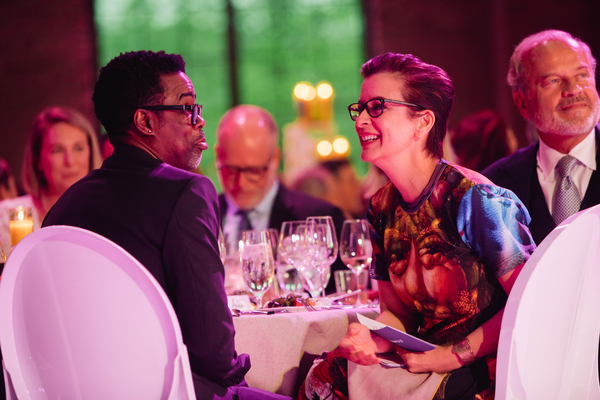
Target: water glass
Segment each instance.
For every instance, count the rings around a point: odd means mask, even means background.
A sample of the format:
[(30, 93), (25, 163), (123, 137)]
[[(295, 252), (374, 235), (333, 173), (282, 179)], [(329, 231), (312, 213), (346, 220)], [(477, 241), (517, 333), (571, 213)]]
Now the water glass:
[(272, 250), (268, 229), (260, 231), (244, 231), (242, 235), (242, 239), (240, 243), (240, 256), (244, 281), (257, 300), (257, 308), (262, 308), (262, 298), (269, 288), (273, 281), (275, 265)]

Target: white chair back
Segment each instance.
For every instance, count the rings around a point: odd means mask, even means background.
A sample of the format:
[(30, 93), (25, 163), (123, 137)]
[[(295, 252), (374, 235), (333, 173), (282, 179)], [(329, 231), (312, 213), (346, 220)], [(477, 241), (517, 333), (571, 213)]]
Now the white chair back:
[(598, 372), (598, 351), (600, 328), (600, 205), (580, 212), (566, 220), (546, 237), (526, 264), (515, 283), (507, 302), (501, 328), (497, 362), (496, 400), (514, 399), (600, 399), (600, 390)]
[(6, 264), (0, 284), (0, 345), (2, 349), (8, 398), (36, 399), (195, 399), (188, 356), (176, 315), (168, 298), (154, 277), (131, 255), (108, 239), (84, 229), (64, 226), (42, 228), (27, 236), (15, 247)]

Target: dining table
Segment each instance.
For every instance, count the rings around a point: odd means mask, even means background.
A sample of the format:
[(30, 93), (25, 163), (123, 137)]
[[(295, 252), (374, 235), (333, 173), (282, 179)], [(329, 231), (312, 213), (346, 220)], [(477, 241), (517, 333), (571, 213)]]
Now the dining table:
[(352, 322), (357, 322), (357, 313), (375, 319), (379, 314), (379, 307), (370, 306), (357, 308), (324, 309), (316, 311), (309, 311), (302, 307), (286, 307), (287, 312), (278, 312), (271, 315), (263, 314), (243, 314), (233, 319), (236, 332), (235, 345), (238, 353), (246, 353), (250, 355), (251, 367), (245, 378), (249, 386), (296, 398), (298, 391), (315, 359), (325, 352), (334, 350), (346, 333), (347, 326)]

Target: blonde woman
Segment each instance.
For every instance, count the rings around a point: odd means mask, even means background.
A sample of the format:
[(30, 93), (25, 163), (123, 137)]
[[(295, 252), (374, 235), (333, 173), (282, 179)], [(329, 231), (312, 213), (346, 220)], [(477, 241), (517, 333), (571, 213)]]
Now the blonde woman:
[(49, 107), (36, 116), (30, 129), (25, 149), (22, 170), (22, 184), (27, 194), (16, 198), (0, 201), (0, 242), (6, 253), (11, 248), (8, 224), (9, 218), (9, 209), (20, 205), (32, 208), (34, 223), (34, 229), (39, 229), (46, 214), (60, 196), (74, 183), (86, 175), (92, 170), (100, 166), (101, 160), (96, 134), (90, 122), (80, 113), (73, 109), (65, 107)]

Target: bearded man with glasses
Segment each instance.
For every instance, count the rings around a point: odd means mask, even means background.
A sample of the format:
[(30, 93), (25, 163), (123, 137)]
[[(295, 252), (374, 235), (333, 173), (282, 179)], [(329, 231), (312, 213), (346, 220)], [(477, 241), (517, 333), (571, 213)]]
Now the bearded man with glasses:
[(184, 342), (188, 351), (197, 399), (282, 399), (286, 397), (247, 387), (243, 378), (250, 367), (249, 355), (236, 353), (234, 345), (234, 328), (224, 288), (224, 270), (218, 251), (219, 216), (216, 190), (210, 179), (188, 171), (198, 168), (203, 151), (208, 148), (203, 131), (202, 106), (196, 103), (196, 91), (190, 79), (185, 73), (185, 63), (182, 56), (163, 52), (140, 51), (121, 54), (102, 68), (93, 95), (96, 115), (107, 131), (114, 153), (104, 161), (103, 165), (73, 185), (57, 202), (42, 225), (72, 225), (93, 231), (117, 243), (143, 264), (161, 285), (172, 303), (180, 324)]
[[(278, 145), (278, 127), (270, 113), (260, 107), (251, 105), (240, 105), (231, 109), (224, 114), (217, 128), (217, 141), (215, 145), (216, 165), (224, 193), (219, 196), (220, 209), (222, 218), (223, 232), (226, 238), (229, 253), (237, 250), (237, 243), (242, 230), (275, 228), (279, 230), (284, 221), (303, 220), (310, 216), (332, 216), (339, 237), (344, 218), (340, 209), (324, 201), (287, 188), (278, 180), (278, 173), (281, 151)], [(332, 266), (332, 270), (346, 268), (340, 260)], [(336, 289), (332, 278), (327, 290), (332, 291)]]

